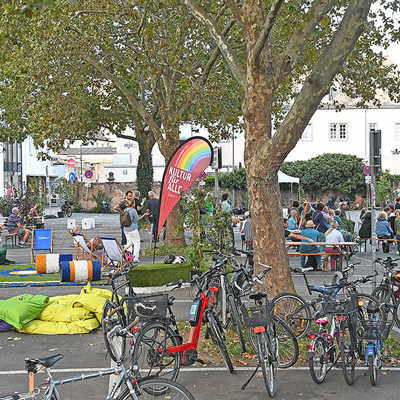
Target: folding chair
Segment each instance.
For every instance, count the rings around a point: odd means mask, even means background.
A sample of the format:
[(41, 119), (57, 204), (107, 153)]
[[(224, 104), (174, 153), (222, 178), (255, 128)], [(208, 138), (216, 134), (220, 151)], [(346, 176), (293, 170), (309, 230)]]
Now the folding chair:
[(135, 265), (128, 257), (126, 253), (121, 246), (118, 240), (114, 237), (103, 237), (99, 238), (102, 240), (105, 255), (108, 260), (105, 264), (105, 267), (123, 267), (127, 266), (130, 267), (134, 267)]
[(35, 262), (34, 261), (34, 251), (46, 250), (53, 254), (53, 238), (51, 229), (33, 229), (32, 233), (31, 244), (31, 263)]
[(74, 241), (76, 254), (75, 255), (76, 260), (82, 260), (87, 259), (91, 260), (95, 259), (96, 260), (100, 260), (103, 267), (103, 253), (98, 251), (99, 250), (91, 249), (87, 246), (86, 240), (87, 242), (88, 240), (83, 234), (79, 233), (74, 234), (70, 233), (70, 234)]

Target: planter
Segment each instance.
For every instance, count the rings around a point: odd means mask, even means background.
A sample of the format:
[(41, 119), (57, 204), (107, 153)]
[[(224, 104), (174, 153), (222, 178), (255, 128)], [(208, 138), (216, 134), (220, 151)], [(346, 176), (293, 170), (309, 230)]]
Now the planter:
[(181, 279), (186, 280), (191, 280), (191, 268), (189, 264), (160, 264), (144, 264), (134, 268), (129, 273), (129, 278), (133, 287), (141, 287), (162, 286), (168, 283), (177, 281)]

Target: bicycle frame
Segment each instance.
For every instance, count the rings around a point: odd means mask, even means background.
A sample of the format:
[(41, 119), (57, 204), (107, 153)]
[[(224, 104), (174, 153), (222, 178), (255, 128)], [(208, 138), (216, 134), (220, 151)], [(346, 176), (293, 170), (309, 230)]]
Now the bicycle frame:
[[(210, 305), (206, 293), (201, 293), (197, 296), (202, 299), (202, 302), (200, 310), (198, 322), (196, 326), (191, 329), (190, 336), (191, 342), (176, 346), (167, 347), (168, 354), (182, 353), (182, 359), (183, 363), (185, 354), (188, 350), (197, 350), (200, 335), (201, 327), (203, 323), (203, 320), (206, 308)], [(217, 293), (219, 288), (212, 287), (209, 289), (213, 293)], [(211, 294), (211, 303), (214, 304), (215, 300), (215, 295), (216, 294)]]
[[(133, 399), (138, 400), (138, 397), (131, 381), (128, 377), (127, 371), (123, 365), (119, 367), (105, 370), (100, 370), (92, 373), (82, 374), (81, 375), (68, 378), (54, 380), (49, 369), (45, 369), (49, 382), (49, 386), (43, 398), (45, 400), (51, 400), (53, 396), (57, 400), (62, 400), (62, 399), (57, 389), (57, 386), (90, 379), (109, 375), (118, 374), (118, 378), (106, 400), (116, 400), (120, 389), (124, 382), (127, 386)], [(33, 381), (30, 374), (30, 386), (32, 381)], [(136, 383), (135, 379), (132, 383)]]

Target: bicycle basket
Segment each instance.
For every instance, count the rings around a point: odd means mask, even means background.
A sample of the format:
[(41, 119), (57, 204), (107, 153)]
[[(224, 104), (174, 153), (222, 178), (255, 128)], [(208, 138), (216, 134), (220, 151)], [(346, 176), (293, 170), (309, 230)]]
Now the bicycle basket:
[(168, 308), (168, 295), (153, 295), (149, 296), (137, 296), (124, 298), (127, 304), (128, 312), (128, 317), (129, 321), (133, 321), (136, 317), (140, 317), (142, 319), (161, 319), (166, 317)]
[(267, 324), (267, 318), (264, 307), (260, 308), (260, 307), (253, 306), (251, 307), (246, 307), (246, 312), (244, 309), (243, 311), (243, 315), (245, 326), (249, 328), (253, 328), (261, 326), (266, 326)]
[(337, 295), (334, 299), (330, 299), (325, 301), (322, 306), (324, 314), (342, 315), (346, 315), (351, 314), (357, 312), (358, 306), (358, 300), (357, 295)]
[(362, 338), (366, 340), (381, 340), (383, 341), (387, 339), (391, 330), (393, 323), (392, 319), (391, 321), (386, 320), (384, 321), (363, 321), (362, 324), (364, 329), (364, 333)]

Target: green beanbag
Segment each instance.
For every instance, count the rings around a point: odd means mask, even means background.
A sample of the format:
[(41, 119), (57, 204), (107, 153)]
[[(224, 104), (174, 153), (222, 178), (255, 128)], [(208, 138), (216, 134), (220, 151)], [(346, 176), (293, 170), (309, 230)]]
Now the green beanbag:
[(0, 319), (4, 321), (18, 329), (21, 329), (24, 325), (38, 317), (44, 308), (48, 303), (49, 299), (47, 296), (25, 294), (13, 297), (7, 300), (0, 300)]

